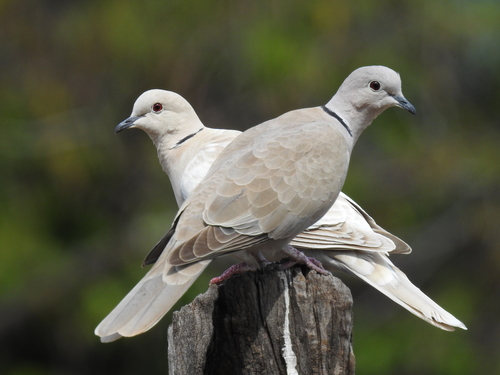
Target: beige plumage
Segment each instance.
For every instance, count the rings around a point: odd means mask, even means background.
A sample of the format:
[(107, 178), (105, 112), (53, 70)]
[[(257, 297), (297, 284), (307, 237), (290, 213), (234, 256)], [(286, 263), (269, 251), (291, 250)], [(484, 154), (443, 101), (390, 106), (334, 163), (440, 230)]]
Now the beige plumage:
[[(222, 154), (203, 182), (182, 207), (173, 228), (161, 242), (149, 259), (153, 262), (166, 244), (166, 249), (146, 276), (95, 330), (106, 341), (137, 334), (151, 327), (180, 297), (213, 257), (242, 249), (266, 251), (272, 246), (276, 252), (296, 234), (309, 226), (328, 210), (343, 182), (351, 149), (360, 133), (376, 115), (389, 106), (398, 105), (414, 110), (401, 95), (399, 77), (387, 68), (372, 67), (361, 69), (351, 75), (325, 109), (320, 107), (293, 111), (252, 129), (236, 139)], [(310, 251), (328, 266), (340, 267), (360, 277), (417, 315), (444, 329), (462, 324), (436, 305), (409, 282), (405, 276), (391, 264), (385, 255), (389, 252), (410, 252), (406, 244), (383, 230), (348, 197), (342, 195), (336, 204), (337, 210), (329, 210), (323, 220), (297, 236), (291, 244), (302, 249), (328, 249), (322, 252)], [(167, 92), (165, 100), (156, 99), (163, 91), (154, 90), (144, 94), (136, 103), (132, 117), (119, 125), (118, 130), (133, 126), (145, 130), (157, 146), (161, 164), (170, 177), (179, 203), (189, 195), (190, 187), (198, 182), (215, 155), (235, 136), (236, 132), (204, 128), (189, 104), (175, 94)], [(403, 301), (407, 296), (397, 297), (399, 279), (410, 285), (410, 293), (417, 291), (441, 311), (432, 315)], [(350, 108), (346, 98), (353, 95), (347, 88), (360, 90), (369, 89), (368, 94), (378, 94), (369, 85), (376, 79), (381, 82), (385, 95), (374, 95), (366, 108), (349, 113), (357, 103), (367, 102), (371, 95), (358, 94), (351, 98)], [(375, 277), (379, 268), (391, 270), (394, 279)], [(349, 125), (345, 127), (328, 112), (334, 110)], [(160, 111), (151, 110), (152, 104), (163, 104)], [(389, 286), (397, 291), (384, 291)], [(341, 253), (330, 250), (344, 249)]]

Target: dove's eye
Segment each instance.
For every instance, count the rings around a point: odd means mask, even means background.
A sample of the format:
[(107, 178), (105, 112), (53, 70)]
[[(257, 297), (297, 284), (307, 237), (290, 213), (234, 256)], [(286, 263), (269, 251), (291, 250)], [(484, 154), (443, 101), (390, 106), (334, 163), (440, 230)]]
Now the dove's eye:
[(152, 108), (154, 112), (158, 112), (162, 111), (163, 107), (161, 103), (155, 103), (152, 107)]
[(379, 82), (377, 81), (371, 81), (369, 85), (372, 90), (377, 91), (381, 88), (381, 86)]

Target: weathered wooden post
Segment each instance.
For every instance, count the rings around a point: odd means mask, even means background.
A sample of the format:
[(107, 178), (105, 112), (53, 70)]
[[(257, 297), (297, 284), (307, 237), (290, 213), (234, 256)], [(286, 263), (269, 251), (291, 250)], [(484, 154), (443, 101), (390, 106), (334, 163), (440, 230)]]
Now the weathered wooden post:
[(323, 375), (344, 374), (354, 374), (355, 360), (351, 345), (352, 329), (352, 297), (348, 288), (339, 280), (331, 275), (323, 276), (296, 266), (285, 271), (278, 271), (275, 265), (270, 265), (263, 271), (249, 272), (232, 277), (219, 286), (212, 285), (207, 292), (197, 297), (193, 302), (174, 314), (173, 321), (168, 330), (169, 375), (222, 374), (226, 375), (243, 374), (275, 375), (280, 374), (319, 374)]

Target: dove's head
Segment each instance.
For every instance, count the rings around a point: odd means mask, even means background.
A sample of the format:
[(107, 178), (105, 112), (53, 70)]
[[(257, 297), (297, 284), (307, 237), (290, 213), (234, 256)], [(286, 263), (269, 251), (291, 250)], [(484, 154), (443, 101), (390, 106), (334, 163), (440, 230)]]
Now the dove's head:
[(344, 81), (335, 95), (326, 106), (333, 111), (340, 115), (353, 129), (357, 134), (365, 128), (381, 113), (386, 109), (395, 106), (400, 107), (415, 115), (416, 112), (415, 107), (405, 98), (402, 92), (401, 80), (399, 74), (391, 69), (383, 66), (369, 66), (359, 68), (352, 72)]
[(173, 139), (182, 137), (200, 129), (204, 126), (199, 119), (191, 105), (181, 96), (173, 92), (164, 90), (154, 89), (145, 92), (139, 96), (134, 104), (131, 116), (116, 126), (115, 133), (119, 132), (126, 129), (137, 128), (146, 132), (155, 143), (159, 142), (163, 137), (167, 136)]

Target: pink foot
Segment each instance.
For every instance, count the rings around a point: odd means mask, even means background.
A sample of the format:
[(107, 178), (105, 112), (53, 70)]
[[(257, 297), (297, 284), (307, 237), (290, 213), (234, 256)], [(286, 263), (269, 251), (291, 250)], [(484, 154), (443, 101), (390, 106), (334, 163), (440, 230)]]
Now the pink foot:
[(215, 284), (219, 284), (236, 274), (240, 274), (247, 271), (254, 270), (255, 270), (255, 268), (251, 266), (244, 262), (233, 265), (223, 272), (220, 276), (212, 278), (209, 283), (210, 285)]
[(282, 269), (287, 269), (291, 267), (296, 264), (303, 264), (321, 274), (326, 275), (330, 274), (330, 272), (324, 269), (320, 261), (314, 258), (310, 257), (306, 257), (303, 253), (288, 244), (283, 250), (291, 259), (282, 265)]
[(252, 252), (250, 253), (255, 259), (259, 264), (260, 267), (263, 268), (267, 265), (271, 263), (266, 259), (260, 251), (256, 251), (258, 252)]

